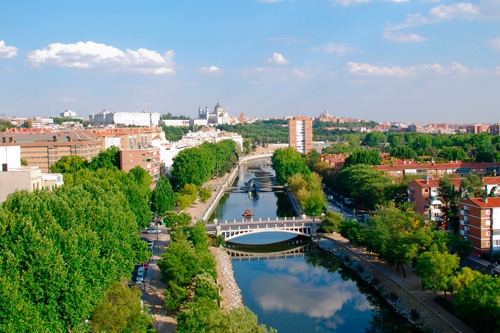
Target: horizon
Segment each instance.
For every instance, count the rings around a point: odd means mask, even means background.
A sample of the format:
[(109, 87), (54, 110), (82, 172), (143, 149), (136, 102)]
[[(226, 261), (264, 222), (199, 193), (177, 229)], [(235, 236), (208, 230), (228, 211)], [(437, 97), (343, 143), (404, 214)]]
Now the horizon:
[(8, 117), (54, 116), (71, 109), (84, 118), (107, 109), (112, 112), (155, 112), (196, 117), (198, 108), (208, 106), (211, 110), (218, 101), (233, 117), (243, 112), (250, 118), (280, 118), (293, 114), (315, 118), (327, 108), (332, 116), (387, 122), (430, 124), (439, 123), (457, 124), (498, 123), (500, 75), (500, 2), (496, 0), (457, 2), (393, 0), (246, 0), (231, 2), (218, 0), (203, 2), (190, 0), (168, 3), (147, 0), (137, 3), (87, 1), (83, 3), (22, 0), (2, 3), (0, 13), (0, 113)]

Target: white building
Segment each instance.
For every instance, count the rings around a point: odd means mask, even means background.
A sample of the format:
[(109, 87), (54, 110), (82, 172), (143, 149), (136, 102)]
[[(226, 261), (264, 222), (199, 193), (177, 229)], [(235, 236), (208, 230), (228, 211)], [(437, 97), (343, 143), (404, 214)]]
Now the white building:
[(76, 112), (75, 112), (71, 110), (65, 110), (64, 112), (60, 113), (60, 117), (65, 118), (76, 118), (77, 116)]
[(92, 114), (89, 116), (89, 120), (92, 125), (107, 125), (111, 124), (129, 126), (138, 126), (153, 127), (159, 125), (160, 118), (160, 114), (157, 112), (111, 112), (107, 110), (103, 110), (98, 114)]
[(3, 202), (7, 199), (8, 195), (18, 191), (25, 190), (29, 192), (46, 188), (47, 189), (52, 189), (63, 184), (63, 174), (42, 174), (41, 170), (37, 166), (31, 167), (21, 166), (20, 146), (2, 146), (0, 149), (0, 162), (1, 166), (0, 173), (0, 202)]

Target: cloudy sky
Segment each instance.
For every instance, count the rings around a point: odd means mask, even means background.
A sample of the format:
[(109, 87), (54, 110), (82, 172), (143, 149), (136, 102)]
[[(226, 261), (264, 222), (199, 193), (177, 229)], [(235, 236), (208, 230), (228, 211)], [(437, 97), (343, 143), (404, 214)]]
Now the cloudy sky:
[(232, 0), (133, 1), (101, 0), (73, 1), (18, 0), (0, 2), (0, 114), (7, 116), (55, 116), (69, 108), (84, 117), (105, 109), (112, 111), (153, 111), (195, 117), (199, 106), (213, 108), (218, 102), (234, 116), (243, 112), (250, 117), (281, 117), (287, 115), (317, 116), (327, 108), (332, 115), (382, 121), (473, 123), (500, 122), (500, 0), (484, 0), (469, 2), (426, 0)]

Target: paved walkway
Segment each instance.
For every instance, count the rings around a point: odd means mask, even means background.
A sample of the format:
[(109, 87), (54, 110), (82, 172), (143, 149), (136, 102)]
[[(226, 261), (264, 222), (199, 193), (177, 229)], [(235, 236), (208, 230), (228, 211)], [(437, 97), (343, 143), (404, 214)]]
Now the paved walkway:
[(396, 266), (390, 267), (389, 264), (380, 261), (375, 255), (367, 253), (364, 247), (357, 247), (351, 246), (349, 241), (336, 233), (323, 235), (323, 238), (333, 240), (344, 251), (357, 258), (364, 267), (368, 267), (371, 278), (376, 277), (384, 288), (384, 293), (389, 296), (392, 292), (400, 297), (396, 303), (396, 307), (400, 313), (409, 317), (412, 309), (416, 309), (420, 313), (420, 318), (418, 324), (430, 328), (436, 332), (475, 332), (440, 306), (433, 300), (437, 295), (431, 291), (422, 291), (421, 279), (414, 274), (410, 265), (405, 265), (406, 278), (396, 272)]

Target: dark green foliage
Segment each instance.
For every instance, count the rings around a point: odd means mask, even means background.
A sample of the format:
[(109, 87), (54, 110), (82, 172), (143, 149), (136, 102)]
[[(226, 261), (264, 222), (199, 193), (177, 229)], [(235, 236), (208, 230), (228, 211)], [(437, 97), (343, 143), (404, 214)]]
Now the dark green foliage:
[(7, 332), (35, 331), (40, 332), (61, 332), (70, 330), (82, 324), (100, 302), (104, 292), (112, 282), (119, 280), (121, 276), (130, 276), (134, 262), (141, 262), (147, 258), (146, 244), (139, 239), (137, 234), (138, 228), (134, 214), (130, 211), (127, 199), (118, 188), (94, 175), (89, 175), (70, 185), (66, 185), (55, 192), (15, 193), (6, 200), (0, 209), (0, 267), (2, 304), (0, 314), (0, 331)]
[(352, 152), (350, 156), (346, 159), (343, 167), (346, 168), (359, 164), (370, 165), (380, 165), (381, 162), (380, 157), (380, 149), (359, 149)]
[(478, 332), (500, 332), (500, 279), (483, 274), (478, 276), (473, 280), (462, 290), (456, 295), (454, 304), (455, 312), (460, 318)]
[(328, 210), (322, 218), (322, 224), (321, 226), (324, 231), (328, 233), (337, 232), (338, 232), (341, 224), (344, 219), (344, 218), (342, 214), (331, 211)]
[(83, 123), (83, 120), (79, 118), (69, 118), (55, 117), (51, 119), (53, 119), (53, 123), (56, 124), (60, 125), (61, 124), (64, 122), (74, 122)]
[(157, 183), (155, 189), (151, 193), (151, 211), (159, 216), (163, 216), (167, 211), (172, 211), (175, 207), (175, 194), (168, 178), (162, 176)]
[(162, 128), (165, 133), (165, 137), (167, 140), (175, 142), (178, 141), (186, 134), (191, 130), (189, 127), (183, 127), (167, 126), (163, 126)]
[(258, 121), (250, 124), (222, 125), (217, 126), (218, 129), (230, 132), (235, 132), (250, 140), (252, 144), (257, 144), (257, 145), (269, 143), (288, 143), (288, 122), (285, 120), (277, 120), (268, 120)]
[(398, 146), (393, 149), (391, 153), (391, 156), (402, 159), (417, 159), (418, 156), (416, 152), (411, 148), (405, 145), (401, 145), (403, 146)]
[(275, 150), (271, 159), (273, 167), (276, 173), (276, 180), (281, 184), (285, 184), (288, 178), (298, 173), (305, 175), (310, 172), (306, 165), (306, 161), (304, 156), (291, 147), (287, 147), (287, 148)]
[(174, 159), (172, 174), (172, 181), (175, 189), (181, 189), (187, 184), (193, 184), (198, 187), (202, 185), (215, 175), (221, 176), (237, 165), (236, 146), (234, 140), (225, 140), (216, 144), (210, 143), (204, 143), (199, 147), (186, 149), (180, 152)]
[(344, 237), (348, 239), (353, 243), (359, 245), (363, 245), (365, 237), (364, 226), (356, 220), (343, 220), (340, 224), (339, 229), (339, 233)]
[(120, 169), (120, 150), (117, 146), (113, 146), (100, 152), (97, 156), (93, 158), (89, 165), (90, 170), (95, 171), (99, 169)]
[(75, 173), (82, 169), (87, 169), (89, 164), (86, 159), (80, 156), (74, 155), (64, 156), (54, 164), (50, 166), (50, 171), (53, 173), (64, 173), (62, 174), (71, 173)]
[(363, 141), (363, 145), (370, 147), (379, 147), (387, 141), (387, 139), (383, 132), (373, 131), (366, 135)]
[(359, 164), (351, 167), (345, 168), (341, 171), (335, 179), (335, 188), (348, 197), (352, 198), (357, 202), (361, 203), (368, 209), (374, 209), (378, 205), (386, 204), (394, 199), (394, 186), (390, 177), (368, 165)]

